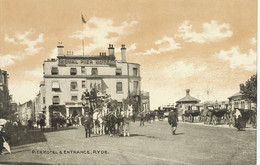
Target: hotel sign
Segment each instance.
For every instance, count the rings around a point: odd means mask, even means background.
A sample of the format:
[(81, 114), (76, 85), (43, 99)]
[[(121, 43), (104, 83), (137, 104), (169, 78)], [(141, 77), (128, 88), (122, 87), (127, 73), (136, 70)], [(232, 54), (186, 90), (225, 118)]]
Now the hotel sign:
[(102, 59), (103, 60), (87, 59), (59, 59), (59, 65), (75, 64), (78, 65), (115, 65), (115, 61), (110, 60), (106, 60)]

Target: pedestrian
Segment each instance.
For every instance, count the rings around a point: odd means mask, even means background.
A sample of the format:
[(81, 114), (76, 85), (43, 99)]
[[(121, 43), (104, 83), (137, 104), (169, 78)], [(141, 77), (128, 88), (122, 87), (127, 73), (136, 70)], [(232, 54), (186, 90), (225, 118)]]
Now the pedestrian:
[(87, 113), (85, 117), (84, 123), (83, 123), (85, 128), (85, 132), (86, 138), (91, 136), (91, 132), (93, 124), (93, 118)]
[(243, 121), (242, 115), (239, 109), (235, 109), (235, 126), (238, 130), (239, 131), (243, 130), (245, 124), (244, 123), (244, 119)]
[(173, 135), (175, 135), (177, 127), (178, 120), (178, 116), (177, 109), (171, 109), (171, 113), (170, 111), (168, 118), (168, 122), (171, 126), (171, 130)]
[(3, 155), (3, 152), (2, 151), (4, 147), (3, 146), (4, 141), (3, 130), (3, 125), (0, 125), (0, 155)]
[(144, 126), (144, 117), (145, 117), (143, 112), (140, 112), (139, 116), (140, 118), (140, 126)]
[(44, 128), (46, 124), (45, 121), (46, 120), (42, 117), (40, 120), (40, 126), (42, 133), (44, 130)]

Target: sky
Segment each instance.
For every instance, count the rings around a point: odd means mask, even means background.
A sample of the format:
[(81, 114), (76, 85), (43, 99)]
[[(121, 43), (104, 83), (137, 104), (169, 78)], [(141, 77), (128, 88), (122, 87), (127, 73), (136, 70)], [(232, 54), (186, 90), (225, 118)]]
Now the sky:
[[(162, 0), (158, 1), (154, 0), (112, 0), (108, 1), (102, 0), (47, 0), (43, 1), (35, 0), (0, 0), (0, 68), (9, 72), (9, 89), (15, 101), (22, 103), (34, 98), (39, 91), (39, 83), (43, 80), (42, 67), (44, 60), (57, 57), (57, 42), (63, 42), (65, 51), (72, 51), (76, 54), (82, 54), (82, 43), (81, 39), (82, 31), (84, 32), (85, 54), (94, 55), (107, 51), (108, 44), (113, 44), (115, 48), (116, 58), (121, 61), (120, 49), (121, 44), (125, 44), (127, 49), (127, 61), (141, 64), (141, 89), (150, 92), (150, 99), (151, 109), (167, 104), (171, 104), (185, 96), (185, 90), (190, 88), (190, 95), (203, 101), (207, 100), (222, 101), (239, 91), (239, 84), (243, 83), (257, 72), (256, 66), (257, 46), (257, 0)], [(87, 24), (82, 24), (81, 13), (82, 13)]]

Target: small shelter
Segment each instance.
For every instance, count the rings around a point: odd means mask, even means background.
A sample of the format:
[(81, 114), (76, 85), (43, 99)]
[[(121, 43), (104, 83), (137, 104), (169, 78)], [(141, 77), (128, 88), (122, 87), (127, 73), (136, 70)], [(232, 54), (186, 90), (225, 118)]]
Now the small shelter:
[(192, 107), (198, 103), (200, 102), (200, 100), (195, 98), (191, 96), (190, 95), (190, 89), (186, 89), (186, 96), (177, 101), (176, 102), (176, 107), (178, 107), (179, 111), (183, 111), (182, 112), (186, 110), (192, 110)]

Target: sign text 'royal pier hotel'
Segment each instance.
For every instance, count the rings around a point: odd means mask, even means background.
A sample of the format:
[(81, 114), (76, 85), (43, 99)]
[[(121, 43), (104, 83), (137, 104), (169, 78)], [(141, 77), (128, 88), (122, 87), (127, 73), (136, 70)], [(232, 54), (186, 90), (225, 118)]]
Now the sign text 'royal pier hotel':
[(89, 56), (85, 57), (85, 59), (81, 58), (83, 57), (78, 57), (78, 59), (77, 60), (77, 56), (73, 56), (72, 58), (68, 58), (68, 56), (66, 57), (58, 57), (58, 65), (60, 66), (64, 66), (69, 64), (76, 65), (106, 65), (115, 66), (116, 64), (116, 62), (115, 61), (110, 59), (108, 56), (104, 56), (104, 54), (101, 55), (102, 57), (98, 59), (94, 59), (93, 57)]

